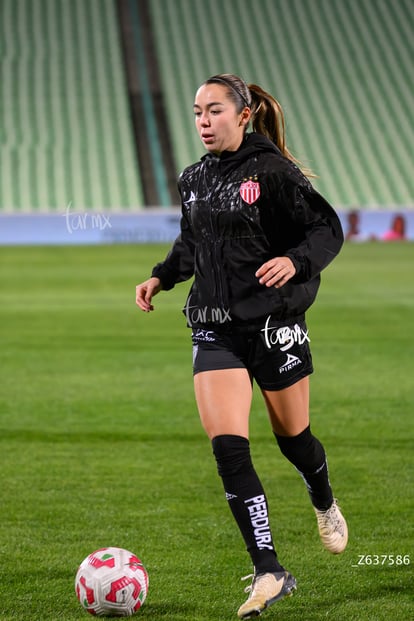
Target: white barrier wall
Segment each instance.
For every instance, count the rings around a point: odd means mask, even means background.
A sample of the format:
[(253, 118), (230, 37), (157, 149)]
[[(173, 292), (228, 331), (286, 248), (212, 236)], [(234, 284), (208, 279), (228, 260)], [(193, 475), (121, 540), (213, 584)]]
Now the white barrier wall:
[[(60, 214), (23, 214), (19, 215), (5, 214), (0, 215), (0, 245), (68, 245), (126, 243), (160, 243), (173, 241), (179, 232), (180, 213), (179, 209), (158, 209), (135, 213), (125, 213), (76, 211), (69, 208)], [(399, 213), (403, 215), (406, 225), (406, 235), (409, 240), (414, 240), (414, 209), (396, 209), (387, 211), (359, 211), (359, 224), (360, 238), (354, 241), (365, 241), (373, 238), (380, 239), (389, 228), (395, 215)], [(345, 234), (349, 228), (348, 221), (349, 211), (339, 211)]]

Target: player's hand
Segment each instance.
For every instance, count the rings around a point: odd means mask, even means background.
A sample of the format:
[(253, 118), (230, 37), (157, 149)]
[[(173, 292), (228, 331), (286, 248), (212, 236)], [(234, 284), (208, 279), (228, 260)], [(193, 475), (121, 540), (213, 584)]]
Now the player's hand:
[(288, 257), (275, 257), (262, 265), (255, 274), (260, 283), (268, 287), (273, 287), (280, 288), (297, 273), (293, 263)]
[(144, 282), (136, 286), (136, 303), (139, 307), (139, 308), (145, 312), (149, 312), (154, 310), (154, 307), (151, 302), (154, 295), (156, 295), (162, 288), (160, 279), (156, 277), (152, 277)]

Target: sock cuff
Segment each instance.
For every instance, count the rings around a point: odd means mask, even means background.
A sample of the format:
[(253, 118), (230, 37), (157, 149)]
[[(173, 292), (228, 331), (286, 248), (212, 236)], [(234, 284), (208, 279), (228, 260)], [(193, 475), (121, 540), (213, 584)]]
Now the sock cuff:
[(248, 439), (244, 437), (235, 435), (226, 434), (217, 436), (212, 439), (212, 444), (213, 452), (215, 456), (217, 464), (218, 472), (221, 477), (231, 476), (250, 471), (253, 467), (250, 454), (250, 444)]
[(313, 437), (311, 432), (310, 423), (303, 431), (298, 434), (294, 436), (286, 436), (280, 435), (275, 432), (273, 432), (276, 439), (279, 445), (279, 446), (284, 445), (302, 444), (307, 442)]
[(283, 455), (302, 473), (315, 473), (324, 466), (326, 459), (324, 448), (318, 439), (312, 434), (309, 426), (299, 434), (295, 436), (281, 436), (275, 433), (276, 440)]
[(214, 437), (211, 441), (213, 451), (216, 456), (223, 453), (227, 453), (234, 450), (250, 450), (250, 444), (248, 439), (242, 436), (230, 434), (222, 434)]

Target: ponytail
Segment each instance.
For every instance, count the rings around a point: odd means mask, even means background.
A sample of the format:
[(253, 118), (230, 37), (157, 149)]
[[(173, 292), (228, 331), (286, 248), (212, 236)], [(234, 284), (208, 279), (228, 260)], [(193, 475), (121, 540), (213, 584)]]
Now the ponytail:
[(255, 84), (249, 84), (248, 86), (251, 96), (251, 122), (253, 131), (265, 136), (274, 143), (285, 157), (299, 166), (304, 174), (309, 177), (315, 177), (311, 170), (302, 166), (299, 160), (294, 157), (287, 147), (285, 133), (285, 122), (283, 110), (279, 102), (271, 95)]

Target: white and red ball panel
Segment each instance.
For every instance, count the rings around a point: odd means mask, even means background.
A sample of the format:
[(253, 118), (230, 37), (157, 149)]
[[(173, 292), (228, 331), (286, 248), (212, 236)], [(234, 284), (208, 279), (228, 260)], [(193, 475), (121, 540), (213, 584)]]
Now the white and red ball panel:
[(78, 569), (75, 581), (75, 591), (81, 605), (90, 613), (97, 616), (107, 615), (116, 616), (131, 616), (140, 609), (146, 598), (149, 584), (148, 574), (141, 560), (133, 553), (125, 549), (114, 547), (109, 547), (97, 550), (84, 559)]

